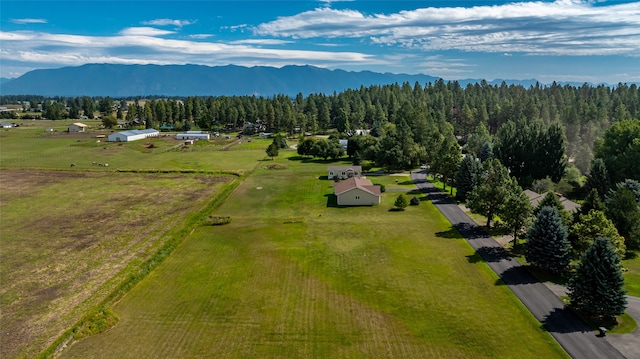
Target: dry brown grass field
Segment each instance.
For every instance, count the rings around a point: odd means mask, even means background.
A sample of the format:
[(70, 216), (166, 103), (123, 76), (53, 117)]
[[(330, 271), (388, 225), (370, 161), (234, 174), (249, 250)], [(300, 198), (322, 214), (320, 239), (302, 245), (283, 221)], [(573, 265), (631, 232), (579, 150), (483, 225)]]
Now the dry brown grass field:
[(122, 282), (126, 267), (138, 265), (156, 252), (166, 240), (163, 236), (187, 214), (201, 209), (230, 177), (230, 176), (53, 171), (3, 169), (0, 173), (0, 277), (2, 281), (0, 296), (2, 311), (0, 317), (1, 338), (0, 357), (34, 357), (76, 323), (83, 314), (93, 308)]

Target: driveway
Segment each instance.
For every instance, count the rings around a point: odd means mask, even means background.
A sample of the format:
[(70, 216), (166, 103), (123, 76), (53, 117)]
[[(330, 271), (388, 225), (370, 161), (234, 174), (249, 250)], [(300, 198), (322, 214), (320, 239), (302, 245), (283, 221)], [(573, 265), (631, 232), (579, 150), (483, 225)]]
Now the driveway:
[(411, 178), (418, 188), (427, 195), (432, 202), (477, 252), (530, 311), (545, 327), (572, 358), (626, 358), (607, 339), (599, 337), (583, 321), (564, 305), (562, 301), (543, 283), (539, 281), (528, 272), (526, 268), (510, 257), (503, 247), (487, 234), (454, 203), (426, 180), (426, 175), (425, 171), (411, 173)]

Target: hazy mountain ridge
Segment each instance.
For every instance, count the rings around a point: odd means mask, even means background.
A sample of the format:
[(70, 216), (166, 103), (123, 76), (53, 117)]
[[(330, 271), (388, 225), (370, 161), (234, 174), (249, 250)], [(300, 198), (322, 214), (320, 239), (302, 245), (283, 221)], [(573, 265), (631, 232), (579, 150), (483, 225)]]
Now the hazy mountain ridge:
[[(423, 75), (380, 73), (368, 71), (355, 72), (340, 70), (331, 70), (310, 66), (285, 66), (281, 68), (260, 66), (246, 67), (232, 65), (211, 67), (202, 65), (128, 65), (106, 64), (87, 64), (83, 66), (33, 70), (16, 79), (3, 79), (0, 95), (24, 95), (28, 94), (48, 96), (102, 96), (121, 97), (154, 95), (175, 96), (214, 96), (253, 95), (269, 97), (278, 94), (293, 96), (297, 94), (326, 93), (340, 92), (350, 88), (356, 89), (361, 86), (382, 85), (407, 82), (424, 84), (437, 81), (438, 77)], [(528, 87), (535, 84), (537, 80), (506, 80), (498, 79), (487, 83), (492, 84), (508, 83)], [(479, 83), (477, 79), (457, 80), (462, 87), (469, 83)]]

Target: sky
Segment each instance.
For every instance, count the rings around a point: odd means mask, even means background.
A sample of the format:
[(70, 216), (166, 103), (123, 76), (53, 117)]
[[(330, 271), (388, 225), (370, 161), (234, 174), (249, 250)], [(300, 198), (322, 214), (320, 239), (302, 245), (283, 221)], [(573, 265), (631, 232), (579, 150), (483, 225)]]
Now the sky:
[(224, 1), (123, 1), (57, 1), (1, 0), (0, 5), (0, 77), (13, 78), (35, 69), (77, 66), (90, 63), (137, 64), (182, 64), (260, 66), (311, 65), (331, 69), (432, 75), (446, 80), (465, 79), (535, 79), (542, 82), (640, 83), (640, 1), (559, 0), (555, 1), (463, 1), (447, 0), (425, 1), (296, 1), (246, 0)]

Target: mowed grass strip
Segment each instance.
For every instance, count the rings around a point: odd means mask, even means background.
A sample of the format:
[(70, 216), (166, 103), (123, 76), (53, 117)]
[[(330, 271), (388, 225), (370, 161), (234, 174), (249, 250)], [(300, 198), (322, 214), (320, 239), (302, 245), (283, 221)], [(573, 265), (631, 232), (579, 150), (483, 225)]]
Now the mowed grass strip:
[(473, 250), (460, 238), (450, 238), (450, 226), (430, 203), (424, 202), (403, 212), (390, 212), (397, 193), (386, 194), (381, 206), (354, 208), (328, 207), (333, 182), (317, 178), (325, 175), (326, 164), (286, 160), (286, 150), (275, 162), (288, 166), (282, 170), (270, 170), (259, 167), (215, 214), (234, 218), (229, 225), (201, 227), (179, 246), (173, 254), (117, 304), (114, 310), (121, 319), (119, 324), (107, 332), (85, 339), (62, 352), (62, 357), (77, 358), (95, 357), (142, 358), (170, 357), (261, 358), (455, 358), (553, 358), (567, 356), (510, 292), (507, 288), (496, 284), (497, 278), (485, 264), (474, 261)]
[(0, 326), (3, 330), (0, 357), (33, 357), (48, 346), (105, 297), (124, 279), (120, 275), (126, 267), (140, 264), (163, 245), (163, 235), (191, 212), (201, 207), (220, 190), (221, 186), (233, 177), (196, 175), (128, 174), (59, 171), (4, 170), (0, 171), (0, 199), (2, 215), (0, 224), (0, 303), (2, 307)]

